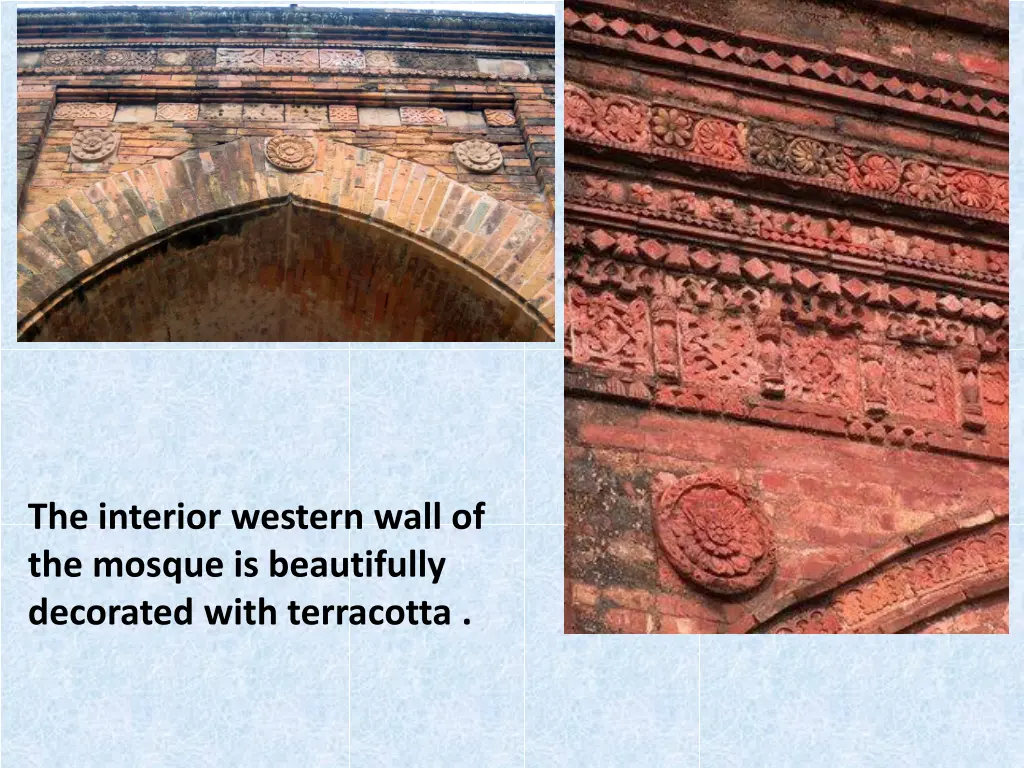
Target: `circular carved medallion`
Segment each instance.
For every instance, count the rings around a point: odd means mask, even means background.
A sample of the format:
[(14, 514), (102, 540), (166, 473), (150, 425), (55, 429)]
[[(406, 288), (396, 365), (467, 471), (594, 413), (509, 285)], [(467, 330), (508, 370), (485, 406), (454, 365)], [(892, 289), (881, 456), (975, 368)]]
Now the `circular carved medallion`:
[(770, 526), (759, 508), (739, 486), (728, 480), (710, 474), (678, 480), (668, 475), (661, 475), (663, 489), (656, 498), (655, 526), (659, 541), (668, 559), (676, 570), (700, 586), (714, 593), (730, 595), (749, 591), (761, 585), (774, 569), (775, 555)]
[(315, 159), (316, 147), (313, 141), (299, 136), (291, 135), (280, 135), (268, 139), (265, 149), (267, 159), (275, 166), (284, 170), (294, 171), (306, 169), (312, 165)]
[(110, 156), (115, 150), (117, 146), (117, 135), (109, 130), (97, 128), (89, 128), (77, 132), (73, 138), (70, 147), (71, 154), (75, 159), (85, 162), (96, 162)]
[(502, 165), (503, 157), (500, 148), (495, 144), (480, 140), (468, 140), (455, 145), (454, 149), (457, 161), (469, 170), (481, 173), (490, 173)]

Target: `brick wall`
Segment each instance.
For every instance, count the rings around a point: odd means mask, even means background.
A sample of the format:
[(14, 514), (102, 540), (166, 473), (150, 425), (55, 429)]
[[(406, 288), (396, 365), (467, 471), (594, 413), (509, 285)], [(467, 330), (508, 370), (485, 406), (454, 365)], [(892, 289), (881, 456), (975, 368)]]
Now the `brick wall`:
[(787, 632), (1006, 631), (1008, 402), (1007, 51), (1005, 11), (977, 4), (946, 4), (944, 13), (923, 10), (915, 2), (758, 2), (679, 3), (623, 8), (615, 2), (570, 3), (566, 10), (566, 622), (576, 632)]
[[(166, 9), (141, 12), (25, 10), (19, 13), (19, 194), (21, 215), (48, 214), (105, 179), (164, 160), (250, 138), (265, 139), (284, 134), (310, 137), (325, 145), (342, 144), (368, 149), (430, 169), (518, 210), (551, 218), (554, 190), (553, 24), (549, 18), (493, 15), (278, 10), (265, 12), (218, 9)], [(497, 167), (475, 167), (457, 159), (455, 149), (468, 141), (485, 142), (501, 160)], [(538, 307), (553, 296), (553, 257), (545, 270), (548, 284)]]

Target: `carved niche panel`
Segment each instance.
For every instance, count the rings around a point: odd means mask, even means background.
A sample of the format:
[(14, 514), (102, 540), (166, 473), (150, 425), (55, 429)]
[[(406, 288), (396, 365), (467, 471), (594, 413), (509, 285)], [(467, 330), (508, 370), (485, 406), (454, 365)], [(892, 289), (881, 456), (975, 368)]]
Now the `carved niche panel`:
[(888, 348), (887, 371), (890, 383), (889, 392), (892, 408), (895, 413), (922, 419), (954, 423), (956, 419), (957, 388), (953, 370), (951, 357), (947, 354), (923, 347), (900, 345)]
[(786, 397), (837, 406), (847, 410), (860, 411), (860, 403), (856, 340), (850, 337), (839, 337), (822, 332), (810, 333), (787, 326), (782, 333), (783, 353), (782, 357), (785, 374)]
[(1009, 396), (1008, 363), (1004, 360), (981, 363), (980, 369), (981, 393), (982, 407), (985, 419), (990, 424), (1004, 428), (1009, 426)]
[(709, 591), (720, 594), (737, 594), (749, 591), (761, 585), (775, 569), (775, 554), (770, 525), (756, 503), (735, 482), (712, 475), (676, 479), (673, 475), (663, 474), (656, 479), (655, 529), (661, 546), (672, 566), (684, 576)]
[(620, 371), (648, 373), (652, 372), (650, 323), (648, 309), (643, 299), (637, 298), (628, 302), (621, 300), (611, 291), (589, 296), (581, 287), (571, 286), (568, 291), (569, 297), (567, 324), (571, 337), (572, 360), (577, 363), (601, 366)]
[(678, 315), (681, 356), (681, 381), (711, 385), (745, 388), (757, 388), (760, 376), (760, 367), (757, 361), (753, 324), (748, 317), (723, 315), (718, 313), (700, 313), (688, 310), (681, 310)]

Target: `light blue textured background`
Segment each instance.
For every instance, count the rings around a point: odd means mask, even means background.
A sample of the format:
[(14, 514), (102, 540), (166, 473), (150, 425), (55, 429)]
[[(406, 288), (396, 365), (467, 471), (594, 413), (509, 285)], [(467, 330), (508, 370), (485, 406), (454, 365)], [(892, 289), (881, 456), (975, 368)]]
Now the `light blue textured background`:
[[(185, 766), (744, 766), (1020, 766), (1024, 759), (1019, 528), (1012, 529), (1012, 637), (710, 637), (562, 636), (562, 363), (559, 349), (515, 346), (448, 349), (268, 346), (262, 348), (14, 345), (13, 143), (4, 138), (4, 175), (2, 413), (2, 509), (0, 515), (2, 762), (5, 768)], [(173, 534), (45, 533), (27, 527), (26, 502), (51, 499), (93, 506), (99, 502), (215, 505), (387, 505), (436, 498), (452, 505), (488, 501), (488, 526), (480, 533), (262, 533)], [(237, 546), (259, 554), (271, 546), (294, 553), (422, 545), (450, 558), (441, 584), (218, 580), (195, 585), (46, 584), (27, 578), (26, 556), (45, 547), (86, 557), (93, 551), (230, 555)], [(199, 601), (262, 594), (279, 601), (368, 602), (420, 596), (452, 605), (455, 624), (446, 630), (301, 628), (155, 630), (39, 629), (26, 625), (27, 607), (43, 592), (71, 601), (100, 602), (130, 594), (169, 601), (190, 593)], [(13, 135), (13, 8), (4, 5), (4, 137)], [(1020, 370), (1013, 356), (1014, 434), (1019, 436)], [(1012, 263), (1015, 273), (1021, 257), (1015, 239)]]

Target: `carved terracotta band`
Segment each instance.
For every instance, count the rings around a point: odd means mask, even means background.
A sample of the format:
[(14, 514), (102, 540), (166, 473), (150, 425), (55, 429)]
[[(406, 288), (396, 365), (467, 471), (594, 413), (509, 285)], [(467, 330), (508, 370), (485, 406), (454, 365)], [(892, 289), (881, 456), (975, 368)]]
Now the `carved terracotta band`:
[(678, 412), (720, 417), (831, 436), (882, 446), (975, 458), (1005, 464), (1010, 457), (1007, 430), (991, 430), (983, 436), (953, 428), (943, 429), (936, 425), (916, 423), (912, 420), (898, 419), (873, 420), (866, 417), (854, 420), (838, 413), (827, 414), (812, 404), (780, 402), (736, 392), (726, 393), (715, 387), (656, 385), (654, 376), (607, 370), (573, 364), (565, 369), (565, 389), (567, 393), (596, 396), (640, 405), (657, 407)]
[(822, 581), (783, 597), (730, 627), (728, 632), (813, 633), (892, 633), (904, 630), (954, 607), (1005, 589), (1008, 585), (1009, 556), (1007, 514), (1001, 512), (962, 522), (947, 518), (938, 520), (925, 530), (899, 539), (858, 561), (838, 568)]
[[(666, 281), (666, 273), (683, 272), (704, 275), (756, 287), (766, 286), (818, 297), (823, 301), (846, 306), (852, 319), (843, 325), (815, 315), (813, 306), (807, 307), (798, 316), (804, 324), (819, 324), (839, 330), (847, 330), (859, 325), (854, 306), (865, 306), (914, 313), (923, 318), (936, 316), (971, 323), (986, 328), (985, 339), (994, 344), (992, 352), (1005, 347), (1008, 313), (1006, 303), (902, 285), (894, 286), (887, 281), (867, 280), (780, 261), (739, 255), (731, 251), (639, 236), (633, 232), (566, 224), (565, 244), (569, 252), (581, 250), (593, 255), (582, 261), (569, 260), (566, 272), (587, 285), (605, 285), (632, 293), (643, 290), (657, 292)], [(618, 264), (618, 260), (658, 265), (655, 269)], [(915, 343), (928, 343), (928, 338), (914, 336)], [(947, 344), (933, 336), (932, 342)], [(914, 319), (919, 326), (926, 321)]]
[[(266, 71), (275, 73), (348, 72), (369, 76), (379, 75), (448, 76), (461, 78), (548, 82), (553, 81), (553, 76), (533, 74), (524, 61), (518, 68), (499, 72), (485, 71), (481, 68), (468, 70), (398, 66), (392, 51), (329, 48), (250, 48), (194, 45), (190, 47), (168, 48), (105, 47), (75, 48), (48, 46), (40, 50), (40, 62), (32, 66), (22, 66), (18, 71), (74, 74), (83, 73), (173, 71), (216, 73)], [(444, 54), (443, 50), (426, 48), (413, 51), (402, 49), (405, 54)]]
[(572, 84), (565, 84), (565, 130), (568, 137), (584, 143), (724, 169), (739, 170), (824, 188), (854, 193), (863, 197), (896, 201), (906, 205), (1005, 223), (1008, 219), (1009, 204), (1008, 177), (970, 168), (939, 164), (864, 147), (841, 144), (787, 133), (769, 126), (706, 115), (672, 106), (658, 106), (620, 95), (592, 93)]
[(571, 173), (566, 176), (567, 212), (588, 215), (595, 208), (695, 226), (716, 232), (754, 237), (766, 245), (784, 252), (805, 251), (810, 248), (823, 252), (828, 260), (839, 262), (850, 256), (851, 263), (861, 263), (864, 258), (905, 266), (918, 277), (921, 269), (933, 272), (940, 281), (947, 275), (1004, 286), (1008, 284), (1008, 252), (884, 227), (860, 224), (849, 219), (831, 218), (785, 210), (768, 205), (757, 205), (726, 197), (693, 192), (687, 189), (627, 179), (616, 179), (594, 174)]
[(597, 12), (582, 15), (567, 8), (564, 14), (567, 39), (600, 44), (602, 38), (607, 41), (638, 41), (648, 55), (657, 56), (659, 48), (667, 54), (689, 53), (693, 59), (719, 63), (724, 62), (740, 70), (750, 70), (819, 81), (877, 96), (879, 101), (893, 99), (935, 106), (936, 112), (945, 111), (1009, 122), (1008, 100), (998, 92), (965, 88), (957, 83), (936, 79), (924, 81), (916, 74), (892, 68), (866, 69), (864, 62), (833, 54), (823, 57), (820, 51), (807, 50), (795, 54), (770, 48), (762, 41), (732, 38), (727, 40), (695, 25), (690, 26), (654, 19), (637, 23)]

